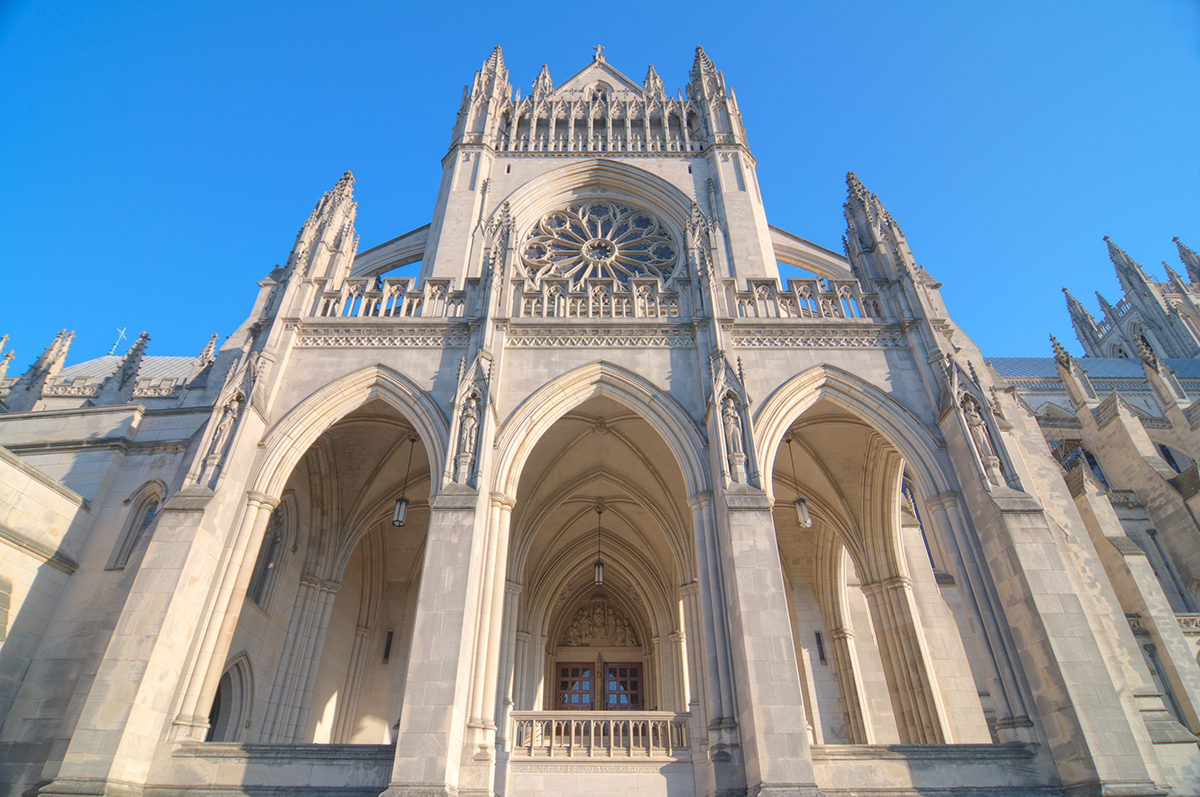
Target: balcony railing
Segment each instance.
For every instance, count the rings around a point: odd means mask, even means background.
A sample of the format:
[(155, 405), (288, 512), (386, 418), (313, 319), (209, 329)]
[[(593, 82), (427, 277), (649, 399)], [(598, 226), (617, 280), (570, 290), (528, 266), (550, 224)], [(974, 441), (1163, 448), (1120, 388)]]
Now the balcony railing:
[(580, 757), (667, 758), (686, 761), (690, 756), (687, 726), (689, 715), (685, 713), (620, 711), (557, 712), (525, 711), (513, 713), (512, 755), (528, 757)]

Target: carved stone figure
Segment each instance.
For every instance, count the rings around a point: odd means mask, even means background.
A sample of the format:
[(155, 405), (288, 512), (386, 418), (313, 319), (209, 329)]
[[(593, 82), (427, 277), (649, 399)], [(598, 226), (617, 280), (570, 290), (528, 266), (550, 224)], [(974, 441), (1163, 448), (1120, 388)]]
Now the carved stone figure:
[(722, 418), (726, 441), (727, 452), (731, 457), (736, 454), (744, 454), (743, 445), (743, 436), (740, 416), (735, 402), (732, 396), (726, 396), (722, 404)]
[(461, 418), (459, 453), (473, 455), (475, 450), (479, 420), (478, 415), (478, 401), (472, 394), (467, 400), (464, 405)]

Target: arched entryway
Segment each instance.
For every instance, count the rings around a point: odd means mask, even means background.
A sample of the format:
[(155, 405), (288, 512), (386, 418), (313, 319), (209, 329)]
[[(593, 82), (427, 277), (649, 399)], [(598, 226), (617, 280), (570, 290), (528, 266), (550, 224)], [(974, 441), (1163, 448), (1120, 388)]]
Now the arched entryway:
[(989, 707), (987, 680), (970, 636), (961, 598), (942, 549), (922, 525), (919, 491), (899, 449), (878, 428), (837, 401), (817, 396), (779, 428), (771, 472), (775, 527), (787, 588), (789, 609), (810, 737), (816, 744), (956, 743), (992, 741), (984, 711)]
[[(389, 401), (374, 397), (322, 430), (292, 469), (253, 562), (253, 572), (230, 649), (243, 652), (258, 680), (239, 730), (222, 732), (226, 740), (278, 743), (388, 743), (394, 740), (394, 727), (400, 712), (429, 512), (430, 472), (427, 448), (414, 424)], [(407, 499), (403, 526), (393, 525), (397, 498)], [(226, 699), (222, 681), (219, 698)]]

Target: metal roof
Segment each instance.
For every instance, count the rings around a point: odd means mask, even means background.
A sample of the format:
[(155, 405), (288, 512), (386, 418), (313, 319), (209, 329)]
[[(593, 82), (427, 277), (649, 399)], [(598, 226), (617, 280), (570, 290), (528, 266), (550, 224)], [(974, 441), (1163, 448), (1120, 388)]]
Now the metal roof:
[[(1002, 376), (1008, 378), (1029, 378), (1058, 379), (1058, 371), (1053, 357), (1000, 357), (987, 359), (990, 365)], [(1085, 358), (1075, 360), (1091, 378), (1106, 378), (1145, 379), (1145, 374), (1140, 360), (1131, 358)], [(1182, 379), (1200, 379), (1200, 359), (1187, 359), (1165, 358), (1161, 360)]]
[[(144, 356), (138, 374), (138, 380), (186, 379), (190, 373), (194, 357), (162, 356)], [(123, 357), (114, 355), (101, 357), (64, 368), (57, 376), (56, 381), (66, 381), (89, 378), (99, 380), (115, 372)]]

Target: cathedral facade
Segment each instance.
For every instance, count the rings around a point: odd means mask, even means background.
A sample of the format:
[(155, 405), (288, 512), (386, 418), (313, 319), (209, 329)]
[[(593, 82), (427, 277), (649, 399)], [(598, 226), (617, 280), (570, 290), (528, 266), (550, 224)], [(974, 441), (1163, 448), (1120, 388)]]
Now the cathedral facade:
[[(738, 796), (1027, 794), (1129, 797), (1200, 794), (1198, 634), (1200, 447), (1194, 299), (1200, 264), (1183, 257), (1194, 283), (1162, 286), (1161, 318), (1127, 297), (1102, 326), (1068, 300), (1088, 356), (987, 361), (955, 322), (879, 199), (848, 174), (843, 255), (769, 224), (735, 94), (699, 47), (685, 89), (670, 95), (652, 66), (640, 84), (596, 56), (558, 86), (544, 66), (527, 97), (514, 90), (497, 47), (464, 91), (430, 223), (360, 253), (350, 172), (316, 203), (285, 262), (261, 281), (244, 324), (194, 357), (151, 357), (144, 333), (126, 353), (64, 367), (71, 336), (63, 332), (24, 374), (0, 382), (0, 795), (388, 795), (402, 797), (639, 793)], [(781, 279), (780, 263), (805, 274)]]

